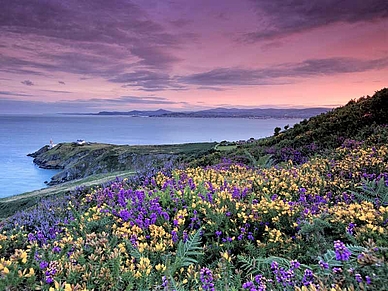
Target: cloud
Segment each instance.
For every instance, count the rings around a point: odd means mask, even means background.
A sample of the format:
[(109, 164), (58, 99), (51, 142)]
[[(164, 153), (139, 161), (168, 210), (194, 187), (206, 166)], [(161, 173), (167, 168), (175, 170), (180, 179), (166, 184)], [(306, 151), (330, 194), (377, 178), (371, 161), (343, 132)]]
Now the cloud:
[(141, 46), (136, 46), (130, 50), (132, 54), (137, 56), (142, 59), (138, 64), (153, 68), (167, 68), (173, 64), (181, 60), (180, 59), (165, 51), (165, 48), (161, 47)]
[(115, 100), (116, 102), (130, 104), (139, 104), (158, 105), (164, 105), (183, 104), (187, 104), (187, 102), (175, 102), (163, 97), (143, 97), (127, 96), (123, 96), (118, 99)]
[(159, 71), (143, 70), (136, 70), (133, 72), (120, 74), (108, 80), (111, 82), (116, 83), (124, 83), (123, 87), (128, 87), (137, 88), (142, 91), (161, 91), (169, 89), (170, 90), (184, 90), (188, 88), (178, 83), (175, 79), (170, 77), (167, 73), (157, 72)]
[(355, 73), (382, 69), (388, 67), (388, 58), (369, 60), (364, 60), (352, 58), (329, 58), (325, 59), (312, 59), (297, 63), (286, 63), (265, 68), (257, 69), (227, 68), (218, 68), (210, 71), (183, 76), (179, 78), (180, 83), (189, 84), (201, 85), (206, 87), (211, 86), (221, 86), (276, 85), (287, 84), (293, 82), (292, 78), (305, 78), (317, 76), (327, 76), (348, 73)]
[(59, 90), (41, 90), (41, 91), (53, 93), (69, 94), (71, 94), (74, 92)]
[(257, 30), (246, 34), (244, 39), (249, 42), (254, 42), (259, 40), (277, 37), (301, 32), (339, 22), (348, 23), (365, 22), (388, 18), (388, 1), (384, 0), (344, 0), (340, 1), (334, 0), (273, 0), (269, 1), (255, 0), (250, 0), (254, 5), (259, 21)]
[(202, 87), (197, 87), (197, 89), (202, 90), (218, 91), (224, 91), (228, 89), (224, 88), (216, 87), (206, 86), (200, 86)]
[[(137, 109), (142, 106), (155, 105), (163, 105), (168, 107), (170, 105), (189, 106), (189, 103), (185, 102), (176, 102), (163, 97), (147, 96), (148, 97), (130, 96), (123, 96), (113, 99), (96, 98), (73, 100), (64, 100), (52, 102), (17, 100), (6, 98), (0, 98), (0, 114), (5, 113), (12, 113), (16, 114), (27, 113), (45, 113), (49, 112), (56, 113), (66, 113), (89, 112), (96, 112), (104, 110), (129, 110), (134, 108)], [(0, 91), (1, 95), (8, 95), (15, 96), (25, 96), (20, 94), (18, 95), (8, 92)]]
[(187, 102), (180, 102), (172, 101), (164, 97), (146, 96), (147, 97), (131, 96), (122, 96), (118, 98), (108, 99), (102, 98), (82, 99), (62, 101), (68, 103), (73, 103), (86, 104), (90, 107), (100, 107), (102, 103), (107, 106), (116, 105), (123, 105), (121, 106), (134, 104), (155, 105), (166, 105), (183, 104), (187, 104)]
[(33, 96), (31, 95), (22, 93), (18, 93), (9, 91), (0, 91), (0, 95), (13, 96), (28, 97)]
[(180, 47), (188, 36), (170, 33), (159, 23), (151, 19), (143, 8), (127, 0), (98, 1), (92, 0), (74, 1), (4, 0), (0, 14), (0, 33), (3, 39), (7, 37), (11, 47), (22, 43), (24, 51), (30, 51), (36, 54), (36, 58), (21, 57), (17, 58), (8, 56), (8, 62), (0, 64), (0, 70), (22, 74), (24, 69), (35, 72), (54, 71), (97, 76), (108, 78), (114, 75), (123, 73), (134, 66), (150, 68), (167, 68), (181, 60), (172, 54), (172, 50)]
[(28, 86), (32, 86), (35, 84), (31, 81), (29, 80), (25, 80), (21, 82), (23, 84)]
[(24, 75), (24, 74), (29, 75), (44, 76), (45, 74), (41, 70), (48, 70), (52, 68), (52, 65), (41, 62), (31, 61), (4, 55), (5, 54), (0, 54), (0, 71), (4, 72), (9, 73)]
[(179, 81), (186, 84), (202, 85), (202, 87), (221, 86), (236, 86), (259, 85), (267, 85), (277, 83), (273, 79), (265, 75), (264, 70), (247, 69), (237, 68), (218, 68), (206, 72), (193, 74), (185, 76), (179, 78)]
[(178, 19), (170, 21), (169, 22), (173, 27), (180, 28), (184, 27), (190, 24), (191, 23), (193, 22), (187, 19), (181, 18)]

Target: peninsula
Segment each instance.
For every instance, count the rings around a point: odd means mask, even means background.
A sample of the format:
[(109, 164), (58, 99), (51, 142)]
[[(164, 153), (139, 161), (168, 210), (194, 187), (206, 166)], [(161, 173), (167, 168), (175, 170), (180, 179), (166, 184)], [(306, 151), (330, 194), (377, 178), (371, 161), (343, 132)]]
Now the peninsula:
[(180, 118), (184, 117), (189, 118), (256, 118), (260, 119), (279, 118), (308, 118), (330, 111), (332, 108), (321, 107), (297, 109), (290, 109), (268, 108), (264, 109), (258, 108), (249, 109), (225, 108), (220, 107), (212, 109), (186, 112), (175, 112), (162, 109), (151, 111), (144, 111), (136, 110), (121, 112), (123, 111), (102, 111), (98, 113), (85, 113), (80, 115), (92, 115), (113, 116), (117, 115), (120, 116), (143, 117), (171, 117)]

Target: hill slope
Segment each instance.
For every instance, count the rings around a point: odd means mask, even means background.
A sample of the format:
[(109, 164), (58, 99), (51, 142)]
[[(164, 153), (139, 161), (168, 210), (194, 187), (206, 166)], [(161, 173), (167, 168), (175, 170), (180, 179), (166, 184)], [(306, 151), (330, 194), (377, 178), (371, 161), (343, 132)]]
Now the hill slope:
[(36, 152), (28, 155), (34, 158), (34, 163), (42, 168), (49, 169), (60, 169), (61, 171), (52, 178), (48, 185), (53, 185), (98, 174), (129, 170), (138, 170), (151, 165), (156, 168), (159, 164), (169, 160), (182, 159), (182, 160), (195, 158), (199, 155), (202, 155), (214, 148), (215, 143), (197, 143), (173, 145), (159, 145), (139, 146), (117, 145), (97, 143), (90, 143), (80, 145), (76, 143), (60, 143), (51, 149), (47, 146), (43, 147)]
[(388, 88), (377, 91), (373, 96), (362, 97), (357, 100), (352, 100), (346, 105), (310, 118), (296, 124), (291, 128), (286, 129), (271, 137), (261, 139), (255, 142), (243, 145), (239, 145), (237, 148), (227, 152), (212, 153), (192, 162), (192, 165), (206, 165), (220, 162), (223, 157), (246, 163), (251, 163), (252, 159), (257, 160), (270, 154), (273, 161), (278, 162), (291, 160), (296, 163), (302, 163), (308, 160), (308, 157), (318, 154), (326, 154), (338, 147), (347, 140), (382, 144), (388, 140), (386, 126), (388, 123)]

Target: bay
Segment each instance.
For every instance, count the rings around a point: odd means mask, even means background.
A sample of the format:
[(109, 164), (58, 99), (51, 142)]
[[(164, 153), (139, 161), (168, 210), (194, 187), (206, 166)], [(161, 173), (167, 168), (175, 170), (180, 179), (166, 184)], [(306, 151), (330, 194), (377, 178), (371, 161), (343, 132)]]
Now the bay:
[(46, 187), (43, 181), (49, 181), (56, 171), (39, 169), (27, 155), (50, 143), (51, 138), (54, 143), (67, 142), (73, 142), (79, 139), (83, 139), (89, 142), (99, 142), (103, 143), (136, 145), (177, 144), (181, 143), (246, 140), (250, 138), (260, 138), (272, 135), (275, 127), (283, 127), (288, 124), (292, 126), (301, 119), (254, 119), (232, 118), (168, 118), (146, 117), (106, 116), (88, 116), (79, 115), (75, 116), (53, 115), (1, 115), (0, 120), (0, 198), (39, 189)]

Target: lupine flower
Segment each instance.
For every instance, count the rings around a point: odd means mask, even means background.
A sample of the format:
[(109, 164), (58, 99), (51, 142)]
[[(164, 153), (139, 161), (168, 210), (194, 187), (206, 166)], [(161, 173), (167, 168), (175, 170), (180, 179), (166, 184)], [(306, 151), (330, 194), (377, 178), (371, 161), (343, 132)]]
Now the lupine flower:
[(207, 268), (202, 268), (200, 271), (200, 282), (201, 280), (203, 290), (206, 290), (215, 291), (213, 280), (213, 275), (211, 270)]
[(347, 232), (352, 235), (353, 235), (353, 231), (356, 226), (357, 225), (353, 223), (349, 223), (348, 227), (347, 228)]
[(334, 248), (335, 252), (336, 260), (341, 261), (348, 261), (351, 255), (351, 253), (349, 249), (344, 245), (344, 243), (338, 240), (334, 242)]
[(313, 283), (314, 279), (314, 275), (312, 271), (308, 269), (306, 269), (304, 273), (304, 275), (302, 279), (302, 284), (306, 286), (307, 286)]
[(42, 262), (41, 261), (39, 265), (40, 269), (44, 269), (48, 267), (49, 264), (47, 263), (49, 262), (43, 261)]
[(363, 280), (361, 275), (357, 273), (356, 275), (355, 273), (355, 278), (358, 283), (361, 283)]
[(300, 267), (300, 263), (296, 260), (292, 260), (290, 263), (291, 265), (291, 269), (298, 269)]

